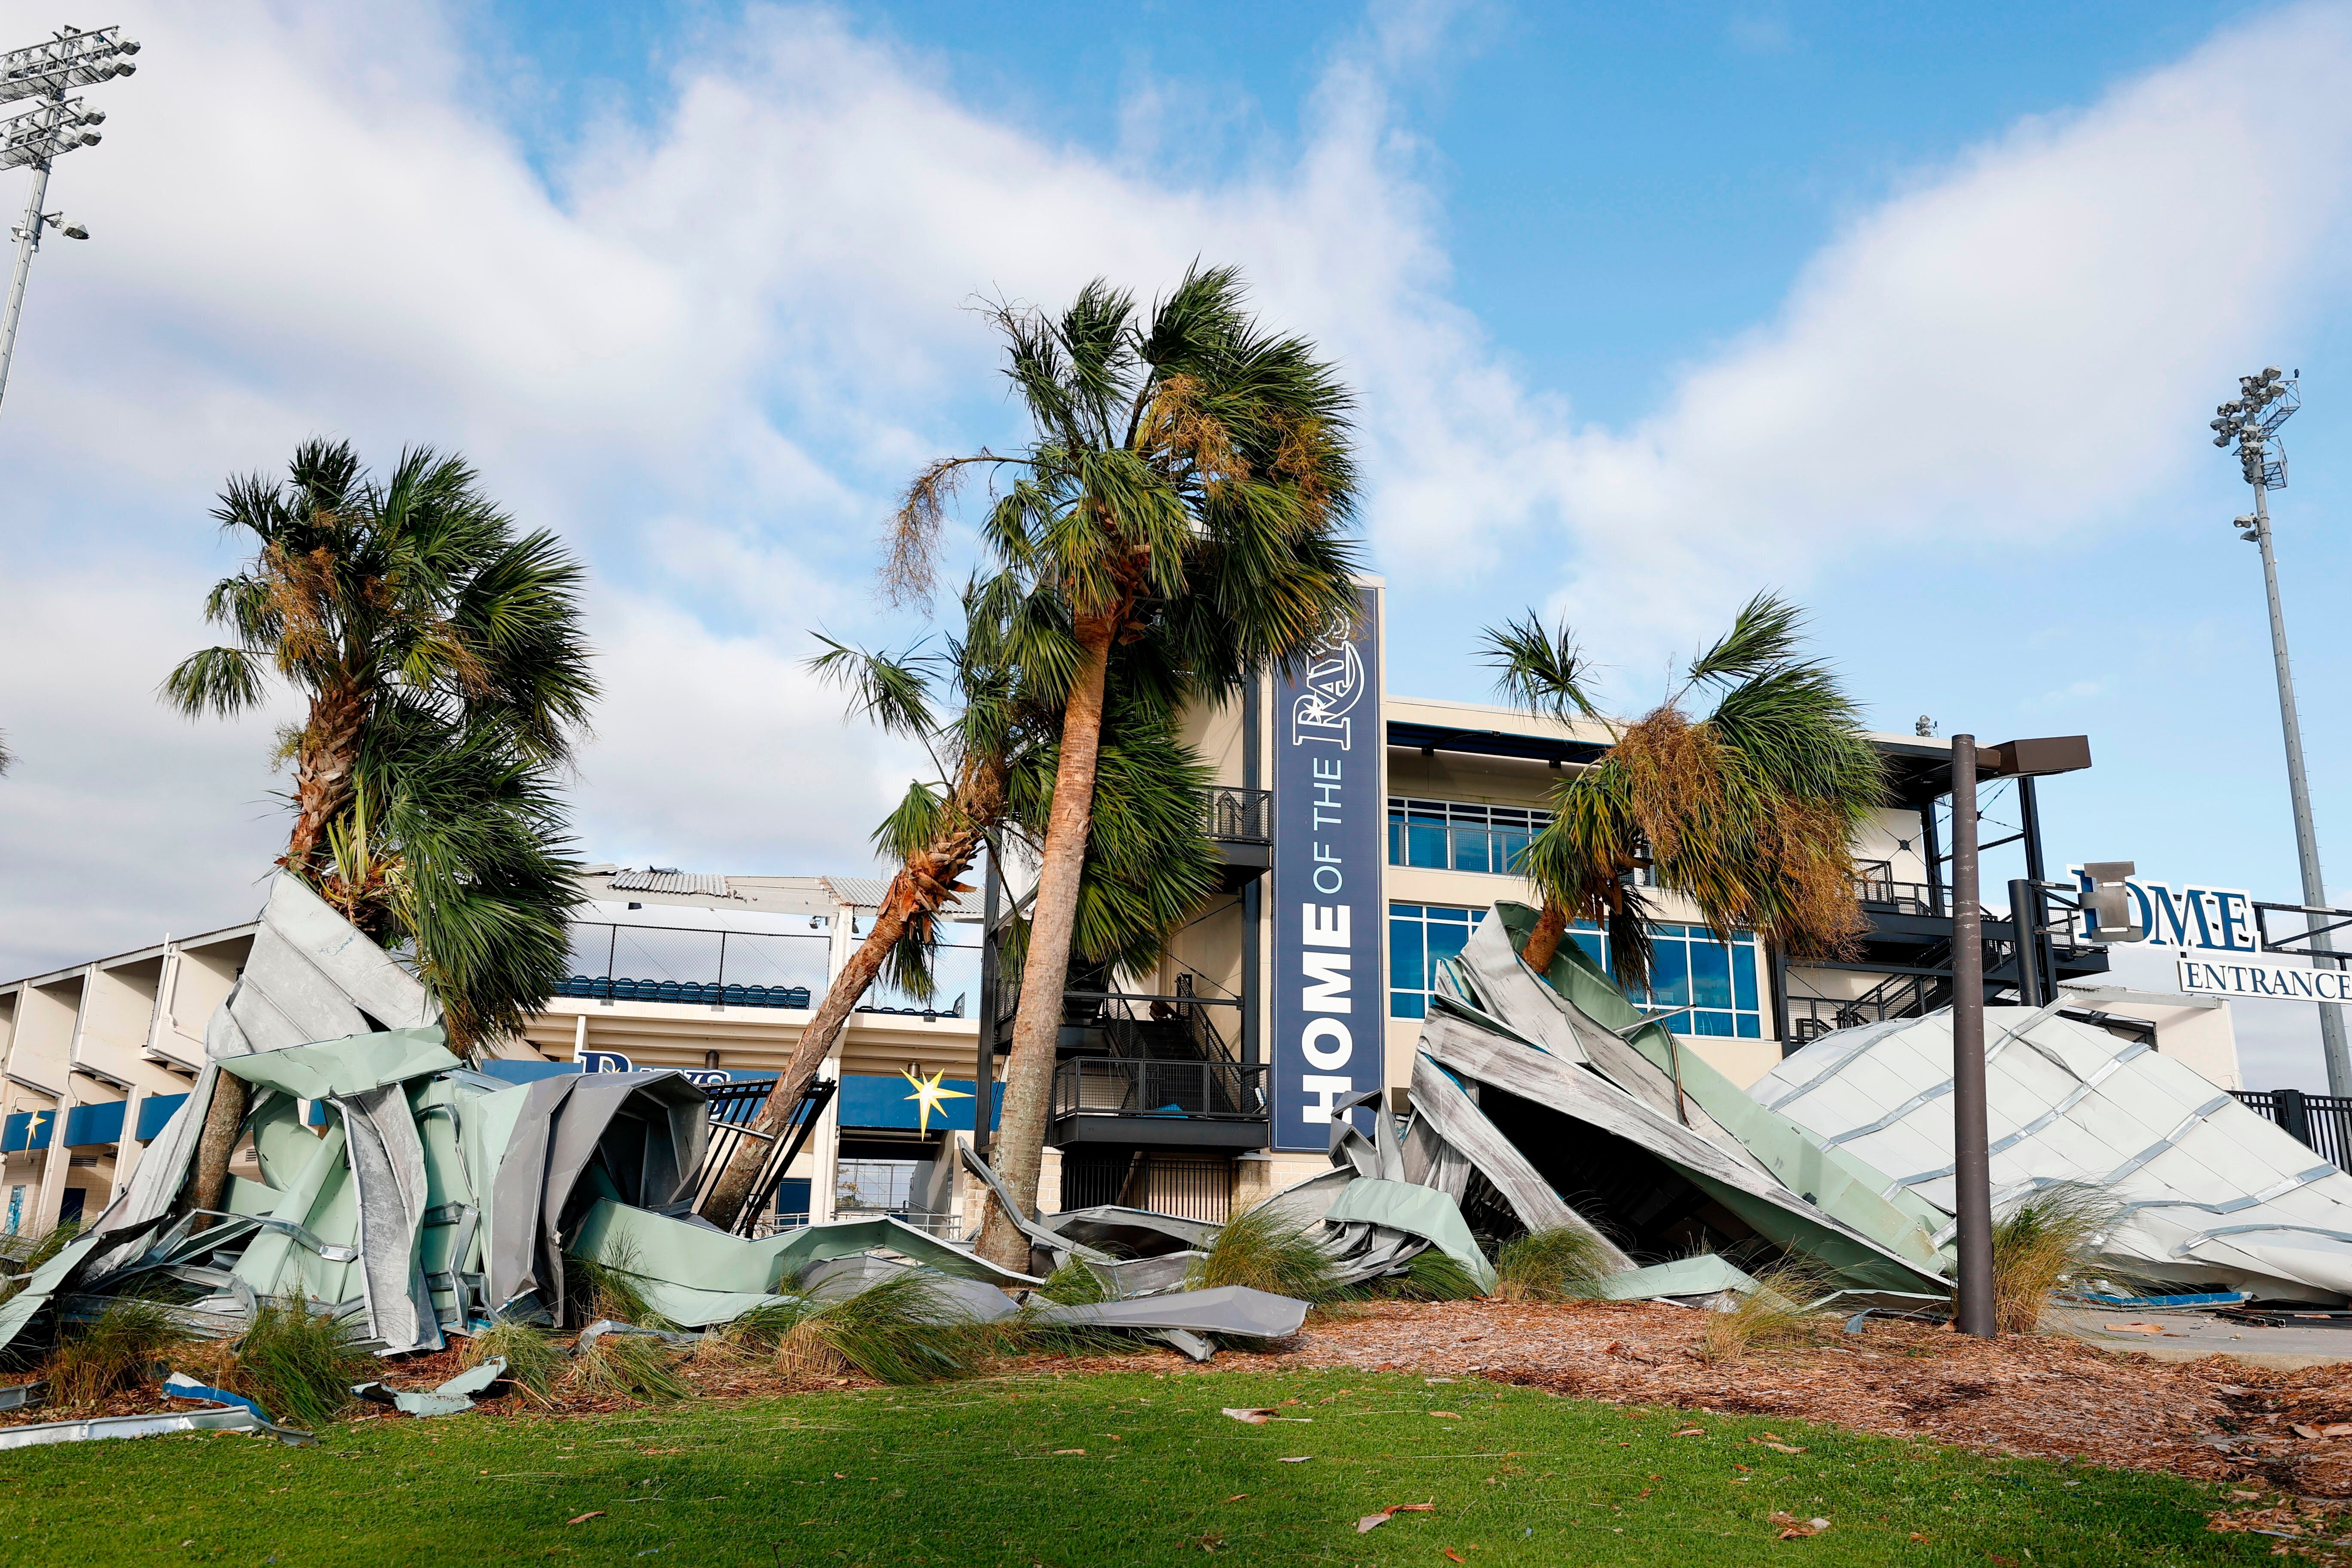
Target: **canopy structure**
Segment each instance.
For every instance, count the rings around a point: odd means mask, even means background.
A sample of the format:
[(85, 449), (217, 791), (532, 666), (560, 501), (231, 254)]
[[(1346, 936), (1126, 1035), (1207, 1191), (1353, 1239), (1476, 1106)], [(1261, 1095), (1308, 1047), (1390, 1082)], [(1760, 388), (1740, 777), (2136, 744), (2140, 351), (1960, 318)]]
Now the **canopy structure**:
[[(1992, 1007), (1985, 1010), (1990, 1167), (1996, 1212), (2006, 1212), (2056, 1184), (2079, 1184), (2112, 1196), (2122, 1217), (2103, 1246), (2126, 1274), (2175, 1290), (2243, 1290), (2268, 1299), (2339, 1304), (2352, 1295), (2352, 1179), (2224, 1090), (2143, 1042), (2125, 1040), (2042, 1009)], [(1882, 1193), (1892, 1201), (1924, 1204), (1939, 1217), (1938, 1237), (1949, 1236), (1954, 1202), (1951, 1013), (1943, 1011), (1832, 1033), (1790, 1057), (1751, 1088), (1754, 1102), (1885, 1174)]]

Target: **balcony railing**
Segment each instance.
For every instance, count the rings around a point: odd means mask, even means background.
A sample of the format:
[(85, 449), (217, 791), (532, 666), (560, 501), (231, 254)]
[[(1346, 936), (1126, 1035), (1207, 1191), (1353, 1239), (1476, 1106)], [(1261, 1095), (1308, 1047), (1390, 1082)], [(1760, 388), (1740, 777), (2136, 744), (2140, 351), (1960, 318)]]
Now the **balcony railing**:
[(761, 986), (698, 982), (641, 980), (625, 977), (594, 977), (574, 974), (558, 984), (555, 995), (598, 1000), (629, 1000), (674, 1004), (798, 1009), (808, 1009), (812, 1003), (812, 990), (806, 986)]
[(1052, 1117), (1057, 1120), (1068, 1117), (1154, 1118), (1264, 1122), (1268, 1115), (1268, 1067), (1264, 1064), (1082, 1057), (1063, 1061), (1055, 1069)]
[(1272, 795), (1270, 791), (1216, 786), (1200, 792), (1202, 830), (1211, 839), (1270, 845), (1273, 835)]

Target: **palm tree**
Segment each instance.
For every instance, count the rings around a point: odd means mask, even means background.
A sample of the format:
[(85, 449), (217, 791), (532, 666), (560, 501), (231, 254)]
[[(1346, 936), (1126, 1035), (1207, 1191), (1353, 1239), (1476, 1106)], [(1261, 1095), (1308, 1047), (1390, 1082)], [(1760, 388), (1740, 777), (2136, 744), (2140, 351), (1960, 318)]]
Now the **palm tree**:
[[(282, 863), (386, 946), (406, 946), (459, 1048), (520, 1027), (565, 972), (567, 912), (577, 899), (557, 782), (595, 694), (578, 603), (583, 571), (550, 532), (518, 533), (460, 458), (408, 450), (385, 482), (373, 481), (350, 445), (314, 439), (298, 448), (284, 486), (258, 475), (231, 480), (214, 514), (226, 531), (249, 534), (258, 548), (248, 564), (211, 589), (205, 613), (236, 640), (194, 653), (167, 677), (160, 695), (189, 716), (239, 713), (262, 702), (271, 670), (307, 700), (302, 721), (281, 731), (278, 758), (294, 762), (294, 820)], [(216, 1209), (246, 1095), (236, 1079), (219, 1078), (199, 1152), (195, 1205)]]
[[(1009, 838), (1035, 843), (1050, 813), (1061, 705), (1037, 697), (1025, 671), (1067, 668), (1069, 640), (1043, 601), (1023, 598), (1008, 578), (966, 588), (966, 630), (940, 655), (874, 655), (831, 641), (811, 667), (851, 689), (853, 709), (930, 751), (935, 777), (916, 781), (873, 836), (877, 849), (898, 863), (866, 935), (834, 980), (751, 1127), (764, 1137), (741, 1140), (701, 1213), (728, 1229), (739, 1221), (771, 1139), (782, 1130), (863, 996), (878, 978), (927, 997), (938, 917), (981, 852), (1001, 853)], [(1166, 681), (1143, 679), (1141, 657), (1124, 653), (1113, 660), (1093, 836), (1075, 925), (1075, 949), (1087, 963), (1133, 966), (1155, 963), (1168, 937), (1214, 888), (1217, 867), (1197, 831), (1194, 796), (1207, 772), (1181, 740)], [(1017, 953), (1026, 925), (1015, 919), (1006, 933)], [(936, 716), (948, 700), (961, 705), (950, 718)]]
[[(1016, 1201), (1034, 1204), (1058, 1031), (1097, 786), (1112, 651), (1150, 637), (1189, 699), (1211, 700), (1294, 659), (1354, 608), (1353, 542), (1342, 532), (1354, 509), (1355, 474), (1348, 437), (1349, 395), (1306, 339), (1268, 334), (1248, 315), (1237, 271), (1192, 269), (1145, 318), (1130, 295), (1096, 280), (1058, 317), (1001, 304), (992, 314), (1008, 349), (1007, 373), (1032, 419), (1033, 438), (1017, 457), (982, 453), (938, 460), (916, 477), (901, 507), (888, 581), (902, 594), (928, 590), (946, 499), (974, 467), (1011, 479), (988, 511), (983, 541), (1023, 594), (1052, 602), (1067, 626), (1072, 658), (1051, 684), (1061, 709), (1054, 787), (1044, 837), (999, 1139), (999, 1172)], [(1022, 1261), (1027, 1245), (1006, 1215), (992, 1212), (979, 1250), (1001, 1263)]]
[[(1538, 973), (1549, 968), (1570, 921), (1587, 918), (1604, 927), (1620, 984), (1639, 988), (1649, 979), (1651, 901), (1634, 874), (1647, 867), (1657, 888), (1689, 897), (1718, 936), (1744, 927), (1789, 952), (1829, 957), (1850, 949), (1862, 926), (1849, 850), (1853, 834), (1884, 798), (1884, 770), (1860, 727), (1858, 710), (1828, 666), (1799, 657), (1803, 612), (1773, 595), (1758, 595), (1740, 612), (1728, 633), (1686, 667), (1684, 684), (1638, 721), (1604, 719), (1589, 689), (1590, 667), (1567, 627), (1549, 634), (1536, 614), (1486, 631), (1486, 653), (1503, 691), (1538, 716), (1600, 721), (1614, 742), (1606, 758), (1554, 788), (1552, 821), (1532, 839), (1522, 866), (1543, 899), (1543, 911), (1521, 954)], [(1712, 712), (1695, 721), (1682, 704), (1698, 688), (1716, 693)]]
[[(947, 656), (870, 654), (821, 637), (828, 650), (809, 662), (814, 672), (849, 687), (854, 706), (890, 733), (920, 742), (931, 752), (938, 781), (917, 781), (873, 837), (877, 849), (898, 862), (866, 935), (831, 983), (824, 1001), (800, 1034), (793, 1055), (700, 1210), (721, 1229), (732, 1229), (740, 1215), (771, 1143), (797, 1108), (856, 1005), (885, 971), (902, 986), (929, 994), (928, 957), (939, 913), (963, 887), (961, 880), (1004, 816), (1007, 775), (1015, 727), (1002, 672), (959, 657), (970, 644), (951, 645)], [(943, 722), (935, 713), (941, 684), (964, 700), (956, 718)]]

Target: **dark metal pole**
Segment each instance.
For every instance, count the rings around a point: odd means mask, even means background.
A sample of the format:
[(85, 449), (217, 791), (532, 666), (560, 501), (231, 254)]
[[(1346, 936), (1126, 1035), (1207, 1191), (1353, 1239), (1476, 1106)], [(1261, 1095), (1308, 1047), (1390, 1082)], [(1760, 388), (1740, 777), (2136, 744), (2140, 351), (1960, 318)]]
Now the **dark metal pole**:
[(1979, 905), (1975, 742), (1970, 734), (1952, 737), (1952, 892), (1954, 908), (1952, 1033), (1958, 1268), (1958, 1328), (1964, 1333), (1989, 1338), (1997, 1334), (1993, 1288), (1984, 1026), (1983, 944)]
[(1787, 982), (1787, 958), (1785, 949), (1777, 942), (1771, 945), (1770, 980), (1774, 1009), (1783, 1058), (1792, 1054), (1795, 1047), (1791, 1038), (1791, 1017)]
[(1002, 889), (998, 856), (992, 844), (988, 847), (984, 887), (981, 976), (975, 1069), (974, 1152), (982, 1157), (987, 1153), (993, 1113), (995, 1036), (997, 1027), (999, 976), (997, 924)]
[[(1241, 986), (1242, 1013), (1241, 1052), (1244, 1064), (1255, 1065), (1262, 1060), (1261, 984), (1260, 946), (1264, 874), (1251, 879), (1242, 889), (1243, 936)], [(1244, 790), (1257, 791), (1261, 781), (1261, 701), (1259, 679), (1253, 678), (1244, 690), (1243, 724), (1244, 735), (1243, 778)], [(1274, 815), (1269, 811), (1263, 815), (1270, 835)]]
[(2042, 1000), (2047, 1000), (2056, 984), (2054, 943), (2047, 929), (2050, 923), (2042, 883), (2048, 881), (2038, 808), (2037, 781), (2029, 774), (2016, 779), (2028, 879), (2034, 884), (2031, 900), (2035, 918), (2034, 952), (2043, 992)]
[(2012, 879), (2008, 883), (2014, 949), (2016, 956), (2020, 1005), (2031, 1008), (2041, 1006), (2045, 1000), (2039, 957), (2040, 890), (2031, 879)]
[(1936, 796), (1931, 794), (1923, 803), (1920, 809), (1921, 838), (1929, 899), (1929, 913), (1940, 917), (1945, 911), (1941, 850), (1934, 816)]

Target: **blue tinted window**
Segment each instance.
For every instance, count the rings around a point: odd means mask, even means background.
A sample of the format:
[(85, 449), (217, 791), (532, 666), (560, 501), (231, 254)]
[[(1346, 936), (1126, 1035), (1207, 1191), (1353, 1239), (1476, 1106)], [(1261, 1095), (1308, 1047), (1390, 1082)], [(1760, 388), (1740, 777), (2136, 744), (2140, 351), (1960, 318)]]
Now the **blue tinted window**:
[(1489, 834), (1483, 828), (1456, 826), (1452, 831), (1454, 858), (1453, 869), (1483, 873), (1500, 869), (1499, 866), (1489, 867)]
[(1655, 943), (1652, 966), (1651, 988), (1654, 1002), (1665, 1006), (1676, 1006), (1689, 1004), (1688, 946), (1684, 942), (1662, 939)]
[(1687, 948), (1692, 992), (1690, 999), (1697, 1006), (1729, 1009), (1733, 1001), (1729, 967), (1729, 950), (1712, 942), (1690, 943)]
[(1458, 954), (1486, 911), (1444, 906), (1399, 904), (1390, 905), (1390, 1017), (1424, 1018), (1437, 963)]
[(1390, 976), (1392, 989), (1409, 992), (1424, 992), (1427, 988), (1422, 922), (1418, 920), (1400, 915), (1391, 918), (1390, 925)]
[[(1676, 923), (1654, 925), (1652, 989), (1634, 998), (1673, 1032), (1687, 1036), (1756, 1038), (1762, 1037), (1755, 938), (1739, 932), (1728, 945), (1717, 941), (1707, 928)], [(1459, 953), (1485, 910), (1400, 903), (1390, 906), (1391, 1017), (1425, 1017), (1438, 963)], [(1579, 920), (1566, 934), (1604, 972), (1613, 973), (1607, 934), (1591, 921)]]
[(1540, 809), (1394, 797), (1389, 803), (1389, 863), (1487, 874), (1507, 874), (1515, 869), (1532, 835), (1550, 821), (1550, 814)]

